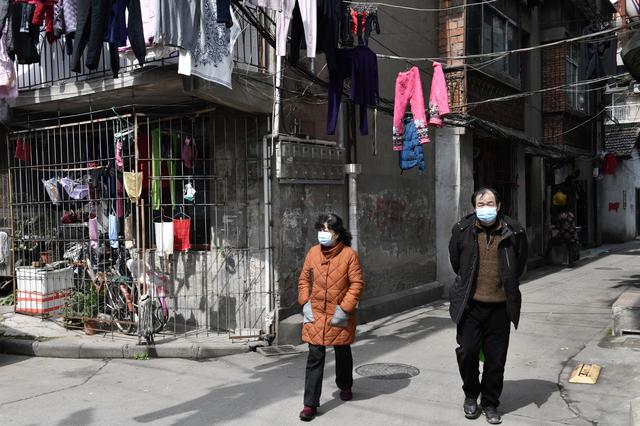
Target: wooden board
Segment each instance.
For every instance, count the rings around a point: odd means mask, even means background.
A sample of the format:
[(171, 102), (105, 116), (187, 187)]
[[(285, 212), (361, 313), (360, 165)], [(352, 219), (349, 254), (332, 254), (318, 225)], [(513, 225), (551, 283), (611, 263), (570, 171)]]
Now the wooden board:
[(569, 383), (589, 384), (595, 384), (599, 376), (601, 369), (600, 365), (594, 364), (579, 364), (573, 371), (570, 376)]

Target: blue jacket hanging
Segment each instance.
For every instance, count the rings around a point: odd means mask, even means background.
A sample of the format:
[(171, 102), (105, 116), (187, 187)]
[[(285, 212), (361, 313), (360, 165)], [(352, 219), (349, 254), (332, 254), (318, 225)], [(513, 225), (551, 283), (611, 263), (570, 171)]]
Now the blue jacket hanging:
[(426, 167), (424, 159), (424, 155), (423, 146), (420, 144), (419, 139), (413, 119), (404, 119), (403, 149), (399, 153), (399, 163), (401, 170), (408, 170), (417, 166), (420, 170), (420, 174), (424, 173)]

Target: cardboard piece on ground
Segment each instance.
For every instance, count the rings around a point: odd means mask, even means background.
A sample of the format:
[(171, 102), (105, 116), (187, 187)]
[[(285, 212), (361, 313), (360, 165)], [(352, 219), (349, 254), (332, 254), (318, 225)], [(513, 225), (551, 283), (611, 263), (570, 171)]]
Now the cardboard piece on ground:
[(569, 381), (570, 383), (589, 384), (595, 384), (599, 376), (601, 369), (600, 365), (594, 364), (578, 364), (571, 374)]

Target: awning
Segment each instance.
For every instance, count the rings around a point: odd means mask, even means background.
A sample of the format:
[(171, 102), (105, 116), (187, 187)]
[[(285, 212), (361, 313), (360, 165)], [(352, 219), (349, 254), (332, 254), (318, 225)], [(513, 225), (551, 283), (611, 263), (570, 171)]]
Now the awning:
[(524, 133), (513, 130), (480, 118), (464, 114), (451, 114), (445, 118), (445, 123), (457, 126), (464, 127), (476, 130), (486, 137), (496, 139), (505, 140), (511, 143), (517, 143), (524, 146), (525, 153), (538, 156), (542, 156), (552, 158), (572, 158), (580, 156), (591, 156), (584, 153), (579, 153), (564, 145), (560, 148), (555, 146), (544, 144), (534, 139), (525, 137)]

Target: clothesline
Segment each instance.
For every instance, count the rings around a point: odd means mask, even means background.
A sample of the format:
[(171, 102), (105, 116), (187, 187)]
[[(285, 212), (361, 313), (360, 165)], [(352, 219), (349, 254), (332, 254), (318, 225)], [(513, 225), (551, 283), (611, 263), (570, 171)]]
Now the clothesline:
[(346, 1), (344, 3), (355, 5), (374, 6), (380, 6), (399, 9), (422, 12), (441, 12), (459, 9), (493, 3), (498, 0), (486, 0), (480, 2), (469, 4), (464, 5), (454, 6), (443, 8), (422, 8), (407, 6), (391, 4), (379, 2)]
[[(563, 44), (585, 39), (592, 38), (618, 31), (621, 29), (616, 27), (589, 34), (585, 34), (580, 36), (548, 43), (516, 49), (496, 52), (477, 54), (455, 56), (437, 57), (408, 57), (393, 55), (376, 54), (380, 59), (387, 59), (408, 61), (421, 62), (419, 61), (440, 62), (451, 60), (457, 60), (493, 57), (531, 51)], [(640, 22), (631, 24), (630, 27), (635, 27), (626, 31), (639, 31)]]

